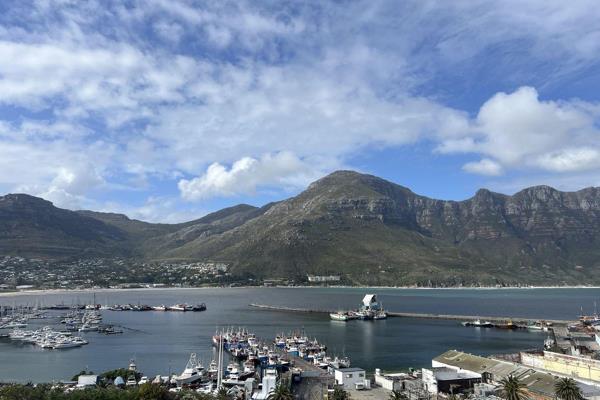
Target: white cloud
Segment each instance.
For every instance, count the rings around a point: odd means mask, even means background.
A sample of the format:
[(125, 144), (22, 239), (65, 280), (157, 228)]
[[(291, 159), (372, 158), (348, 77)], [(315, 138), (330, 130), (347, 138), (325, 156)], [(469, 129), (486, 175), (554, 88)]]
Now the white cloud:
[(497, 176), (502, 174), (502, 166), (498, 163), (492, 160), (488, 159), (483, 159), (476, 162), (471, 162), (464, 164), (462, 168), (467, 172), (472, 173), (491, 176)]
[(97, 203), (93, 204), (92, 209), (102, 212), (119, 213), (125, 214), (130, 218), (148, 222), (161, 223), (176, 223), (187, 222), (202, 217), (209, 212), (200, 208), (186, 206), (182, 205), (178, 198), (163, 196), (150, 196), (140, 204), (125, 203), (112, 201), (104, 203)]
[(463, 137), (442, 138), (436, 150), (442, 153), (476, 153), (487, 157), (480, 162), (467, 164), (462, 168), (468, 172), (497, 175), (504, 169), (518, 169), (531, 168), (558, 172), (579, 171), (600, 167), (600, 130), (597, 126), (597, 122), (600, 118), (600, 110), (598, 105), (577, 100), (567, 101), (541, 101), (536, 90), (530, 87), (522, 87), (512, 93), (498, 93), (483, 104), (474, 120), (470, 121), (470, 127), (463, 131)]
[(569, 148), (551, 153), (541, 155), (536, 162), (545, 169), (550, 171), (563, 172), (586, 170), (594, 168), (600, 168), (600, 147), (598, 148)]
[(190, 180), (184, 179), (179, 181), (178, 186), (183, 198), (187, 200), (196, 200), (218, 196), (230, 196), (254, 193), (259, 186), (297, 187), (304, 186), (319, 175), (315, 173), (315, 167), (290, 152), (280, 152), (275, 154), (267, 154), (259, 159), (244, 157), (234, 162), (229, 169), (219, 163), (214, 163), (209, 166), (204, 174)]
[(170, 23), (166, 21), (159, 21), (154, 24), (153, 28), (157, 34), (168, 41), (178, 43), (184, 33), (182, 26), (176, 23)]
[[(0, 185), (14, 191), (18, 188), (53, 198), (63, 206), (90, 205), (96, 192), (132, 185), (157, 195), (137, 210), (119, 205), (144, 218), (174, 220), (176, 202), (161, 208), (161, 187), (178, 185), (185, 199), (205, 200), (211, 197), (250, 193), (270, 187), (299, 188), (311, 179), (340, 166), (365, 149), (409, 145), (426, 141), (435, 145), (438, 153), (471, 153), (481, 160), (463, 165), (464, 171), (495, 176), (507, 171), (541, 171), (589, 175), (599, 168), (600, 137), (597, 129), (600, 105), (577, 100), (543, 101), (531, 86), (489, 97), (475, 117), (442, 103), (445, 89), (454, 95), (466, 86), (500, 80), (503, 88), (534, 80), (558, 82), (598, 63), (598, 8), (586, 0), (572, 4), (545, 1), (515, 2), (511, 6), (487, 1), (399, 4), (392, 2), (321, 3), (317, 5), (245, 2), (132, 1), (127, 7), (119, 3), (40, 0), (32, 4), (15, 2), (0, 19), (0, 61), (0, 85), (0, 106), (19, 116), (0, 123)], [(454, 83), (447, 73), (478, 78)], [(439, 83), (448, 80), (450, 85), (437, 93)], [(552, 71), (539, 71), (552, 64)]]

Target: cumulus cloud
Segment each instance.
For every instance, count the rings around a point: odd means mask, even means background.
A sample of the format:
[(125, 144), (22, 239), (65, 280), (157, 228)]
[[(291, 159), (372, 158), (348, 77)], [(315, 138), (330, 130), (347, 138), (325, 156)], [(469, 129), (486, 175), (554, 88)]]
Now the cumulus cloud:
[[(543, 100), (531, 86), (493, 95), (475, 112), (451, 105), (445, 92), (456, 94), (464, 81), (447, 87), (439, 83), (459, 79), (451, 74), (482, 77), (482, 87), (516, 87), (514, 82), (560, 82), (597, 63), (597, 7), (585, 0), (575, 5), (534, 0), (515, 8), (486, 1), (443, 3), (368, 2), (306, 4), (233, 1), (195, 3), (184, 1), (132, 1), (127, 5), (102, 1), (76, 2), (42, 0), (29, 3), (13, 2), (0, 17), (0, 61), (0, 86), (0, 187), (43, 195), (71, 208), (94, 204), (94, 196), (102, 191), (142, 190), (149, 200), (135, 209), (121, 202), (117, 205), (142, 218), (175, 220), (177, 203), (160, 194), (166, 186), (191, 201), (257, 192), (265, 188), (300, 188), (308, 181), (341, 166), (366, 149), (433, 143), (439, 154), (470, 153), (480, 160), (463, 165), (463, 171), (499, 177), (505, 171), (547, 171), (556, 174), (589, 174), (598, 169), (599, 137), (597, 128), (600, 105), (577, 100)], [(529, 57), (503, 57), (525, 51)], [(536, 67), (552, 64), (552, 71)]]
[(280, 152), (275, 154), (267, 154), (259, 159), (244, 157), (234, 162), (229, 169), (220, 163), (214, 163), (209, 166), (204, 174), (190, 180), (181, 179), (178, 184), (182, 197), (187, 200), (197, 200), (217, 196), (230, 196), (254, 193), (259, 186), (295, 187), (303, 186), (317, 176), (314, 167), (290, 152)]
[(541, 155), (535, 162), (548, 171), (567, 172), (585, 170), (600, 167), (600, 147), (598, 148), (569, 148)]
[(463, 137), (442, 138), (437, 150), (443, 153), (455, 153), (460, 152), (481, 154), (487, 157), (479, 162), (466, 164), (463, 169), (468, 172), (490, 175), (499, 175), (503, 169), (514, 168), (532, 168), (558, 172), (573, 171), (581, 171), (599, 167), (600, 131), (597, 126), (600, 115), (598, 105), (577, 100), (567, 101), (542, 101), (534, 88), (522, 87), (511, 93), (498, 93), (483, 104), (474, 120), (470, 121), (470, 127), (463, 131)]
[(502, 166), (498, 163), (492, 160), (488, 159), (483, 159), (476, 162), (471, 162), (464, 164), (462, 168), (467, 172), (472, 173), (491, 176), (497, 176), (502, 174)]

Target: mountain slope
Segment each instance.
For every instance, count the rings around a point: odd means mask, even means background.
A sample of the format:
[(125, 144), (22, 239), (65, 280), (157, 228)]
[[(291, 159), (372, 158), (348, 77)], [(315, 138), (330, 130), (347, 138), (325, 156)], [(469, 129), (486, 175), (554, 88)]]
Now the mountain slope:
[(51, 203), (42, 199), (23, 194), (12, 194), (0, 197), (0, 254), (14, 254), (26, 256), (57, 257), (77, 256), (84, 257), (92, 256), (129, 255), (130, 251), (127, 234), (122, 230), (104, 223), (94, 218), (54, 207)]
[[(152, 260), (193, 260), (228, 262), (237, 276), (306, 278), (306, 274), (341, 274), (347, 282), (358, 284), (384, 284), (459, 285), (508, 283), (553, 284), (600, 283), (600, 188), (589, 188), (574, 192), (561, 192), (546, 186), (528, 188), (511, 196), (480, 190), (472, 198), (462, 201), (437, 200), (418, 195), (406, 188), (373, 176), (349, 171), (338, 171), (315, 182), (297, 196), (259, 208), (243, 205), (227, 208), (183, 224), (151, 224), (130, 219), (122, 215), (83, 211), (78, 213), (58, 209), (43, 200), (21, 195), (11, 195), (0, 198), (0, 250), (11, 253), (45, 255), (51, 257), (70, 255), (86, 256), (93, 253), (125, 255)], [(20, 196), (16, 204), (13, 196)]]
[(563, 193), (544, 186), (527, 189), (510, 197), (481, 189), (473, 198), (461, 202), (436, 200), (417, 195), (408, 189), (373, 176), (347, 171), (340, 171), (315, 182), (302, 194), (273, 206), (262, 215), (236, 228), (208, 238), (198, 238), (165, 253), (165, 257), (188, 257), (232, 262), (240, 273), (249, 273), (259, 276), (299, 276), (307, 273), (342, 273), (356, 283), (383, 284), (389, 283), (452, 284), (492, 283), (496, 282), (571, 283), (584, 279), (599, 279), (600, 261), (600, 192), (596, 189), (586, 189), (573, 193)]

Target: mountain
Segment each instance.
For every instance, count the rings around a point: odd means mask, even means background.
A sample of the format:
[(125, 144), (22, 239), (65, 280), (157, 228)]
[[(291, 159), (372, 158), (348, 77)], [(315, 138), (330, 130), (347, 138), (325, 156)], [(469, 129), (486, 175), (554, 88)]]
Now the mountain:
[(35, 197), (23, 194), (11, 194), (0, 197), (0, 254), (14, 254), (32, 257), (54, 257), (77, 256), (85, 257), (118, 255), (126, 256), (131, 254), (127, 236), (123, 231), (116, 227), (89, 216), (81, 215), (75, 212), (54, 207), (51, 202)]
[(407, 284), (432, 285), (515, 284), (519, 283), (559, 285), (563, 284), (600, 283), (600, 188), (589, 188), (574, 192), (562, 192), (546, 186), (532, 187), (509, 196), (481, 189), (472, 198), (462, 201), (435, 200), (415, 194), (409, 189), (376, 177), (349, 171), (338, 171), (315, 182), (297, 196), (259, 208), (243, 205), (228, 208), (184, 224), (153, 224), (132, 220), (122, 215), (86, 211), (74, 212), (54, 208), (50, 203), (27, 196), (23, 202), (36, 203), (35, 213), (21, 213), (22, 207), (3, 205), (8, 199), (25, 195), (10, 195), (0, 198), (0, 250), (23, 253), (29, 251), (53, 257), (66, 253), (87, 255), (93, 243), (100, 252), (109, 251), (147, 259), (220, 261), (230, 263), (235, 275), (260, 278), (287, 277), (302, 279), (308, 274), (341, 274), (347, 283), (384, 285)]

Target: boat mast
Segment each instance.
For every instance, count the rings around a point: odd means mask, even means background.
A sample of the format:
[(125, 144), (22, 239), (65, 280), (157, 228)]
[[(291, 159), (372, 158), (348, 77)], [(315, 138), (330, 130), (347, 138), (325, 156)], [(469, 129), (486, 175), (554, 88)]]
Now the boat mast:
[(221, 332), (219, 336), (219, 347), (218, 358), (217, 387), (217, 391), (221, 389), (222, 384), (222, 380), (223, 366), (222, 367), (223, 359), (223, 332)]

